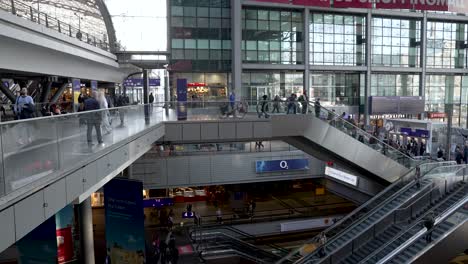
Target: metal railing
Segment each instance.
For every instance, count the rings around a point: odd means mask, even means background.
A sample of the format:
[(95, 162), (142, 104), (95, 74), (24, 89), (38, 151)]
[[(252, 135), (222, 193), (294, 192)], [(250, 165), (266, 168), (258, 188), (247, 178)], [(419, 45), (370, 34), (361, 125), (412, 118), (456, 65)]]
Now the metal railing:
[[(447, 179), (438, 179), (439, 181), (431, 190), (431, 191), (427, 193), (410, 206), (406, 208), (397, 210), (394, 214), (393, 225), (398, 223), (397, 219), (402, 219), (401, 223), (410, 218), (415, 217), (418, 213), (417, 211), (426, 206), (430, 205), (433, 202), (442, 197), (451, 191), (455, 184), (459, 182), (466, 182), (468, 178), (464, 172), (462, 176), (452, 176)], [(407, 234), (415, 234), (421, 227), (421, 221), (417, 221), (411, 224), (401, 231), (392, 239), (381, 246), (378, 249), (358, 263), (367, 263), (372, 262), (374, 263), (385, 257), (385, 253), (381, 252), (393, 243), (404, 235)], [(429, 211), (417, 217), (418, 219), (422, 219), (430, 213)], [(444, 186), (444, 193), (440, 193), (440, 185)], [(464, 170), (468, 167), (464, 166), (457, 166), (462, 170)], [(450, 210), (451, 206), (449, 208), (439, 214), (441, 215)], [(445, 198), (444, 197), (444, 201), (450, 198), (450, 196)], [(451, 181), (454, 177), (457, 181)], [(403, 214), (403, 217), (399, 216)], [(407, 212), (400, 213), (404, 211)]]
[(104, 50), (109, 51), (110, 46), (107, 41), (99, 38), (90, 33), (82, 31), (82, 30), (62, 21), (61, 21), (54, 17), (38, 10), (29, 5), (17, 0), (0, 0), (0, 9), (1, 9), (12, 14), (30, 21), (39, 24), (63, 34)]
[[(432, 183), (422, 189), (422, 195), (408, 206), (401, 209), (386, 213), (384, 216), (379, 222), (369, 226), (363, 230), (350, 241), (349, 241), (333, 251), (324, 258), (314, 258), (319, 263), (326, 263), (328, 264), (337, 263), (350, 254), (354, 253), (358, 250), (370, 240), (376, 237), (383, 232), (391, 225), (407, 221), (436, 200), (450, 192), (455, 184), (461, 181), (465, 182), (465, 175), (452, 177), (447, 177), (446, 174), (457, 174), (461, 169), (465, 171), (466, 165), (461, 166), (457, 165), (455, 166), (447, 166), (434, 168), (424, 177), (432, 179)], [(312, 255), (307, 258), (307, 260), (311, 260)], [(319, 249), (324, 247), (326, 250), (326, 246), (320, 246)], [(444, 190), (440, 191), (442, 187)]]
[[(410, 236), (412, 237), (406, 241), (401, 245), (385, 256), (378, 258), (375, 256), (370, 260), (375, 260), (375, 262), (380, 264), (385, 263), (397, 256), (400, 252), (404, 250), (415, 242), (423, 236), (427, 232), (426, 228), (417, 223), (409, 228), (407, 232), (414, 235)], [(464, 198), (443, 212), (439, 214), (439, 215), (435, 220), (434, 227), (431, 229), (434, 230), (439, 225), (444, 222), (448, 220), (453, 216), (460, 210), (466, 210), (464, 208), (468, 202), (468, 197), (464, 197)], [(420, 251), (415, 257), (422, 254)], [(458, 225), (463, 224), (461, 221)], [(424, 252), (425, 250), (423, 247), (422, 251)]]
[[(408, 183), (414, 180), (416, 170), (413, 169), (401, 177), (396, 181), (371, 199), (340, 220), (332, 226), (322, 232), (330, 239), (345, 232), (348, 227), (365, 218), (365, 216), (370, 215), (375, 210), (387, 202), (392, 200), (395, 195), (405, 190), (404, 186)], [(437, 162), (433, 163), (420, 164), (421, 175), (424, 175), (431, 170), (439, 166), (450, 165), (457, 164), (454, 162)], [(277, 262), (279, 264), (288, 259), (295, 259), (300, 258), (300, 249), (298, 249), (293, 251), (287, 256)], [(389, 193), (396, 193), (382, 201), (380, 201), (381, 198)], [(303, 244), (309, 244), (317, 241), (317, 237), (315, 237)]]

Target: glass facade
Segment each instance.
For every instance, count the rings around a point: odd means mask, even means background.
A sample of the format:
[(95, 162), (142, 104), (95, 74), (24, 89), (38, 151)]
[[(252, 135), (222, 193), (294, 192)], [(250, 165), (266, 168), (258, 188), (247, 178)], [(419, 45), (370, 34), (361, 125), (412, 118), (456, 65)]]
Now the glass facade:
[(310, 75), (310, 81), (309, 98), (315, 100), (315, 98), (320, 98), (322, 106), (349, 105), (359, 105), (359, 98), (360, 90), (364, 88), (365, 82), (365, 78), (364, 74), (356, 73), (315, 73)]
[(247, 8), (242, 10), (242, 56), (243, 62), (248, 63), (288, 64), (303, 64), (303, 30), (304, 26), (303, 19), (303, 13), (298, 11), (273, 10), (253, 8)]
[(371, 96), (419, 96), (419, 82), (420, 76), (417, 74), (373, 74), (371, 78)]
[(351, 15), (312, 13), (310, 16), (310, 64), (315, 65), (333, 65), (360, 66), (365, 64), (365, 21), (364, 17)]
[(284, 100), (293, 93), (299, 96), (303, 93), (304, 88), (303, 83), (303, 72), (285, 71), (264, 71), (260, 72), (244, 72), (242, 75), (242, 94), (245, 99), (252, 101), (259, 100), (263, 95), (267, 95), (269, 99), (273, 99), (277, 95)]
[(177, 66), (184, 65), (183, 70), (190, 68), (194, 71), (199, 72), (209, 71), (214, 72), (222, 72), (231, 70), (231, 12), (229, 0), (171, 0), (171, 37), (172, 59), (173, 69), (178, 70)]
[(468, 32), (468, 29), (466, 24), (443, 22), (428, 22), (427, 31), (427, 68), (466, 68), (466, 63), (467, 57), (465, 44)]
[(412, 67), (419, 67), (420, 63), (420, 50), (421, 38), (420, 34), (421, 30), (421, 21), (410, 20), (383, 18), (372, 18), (372, 65), (381, 66)]

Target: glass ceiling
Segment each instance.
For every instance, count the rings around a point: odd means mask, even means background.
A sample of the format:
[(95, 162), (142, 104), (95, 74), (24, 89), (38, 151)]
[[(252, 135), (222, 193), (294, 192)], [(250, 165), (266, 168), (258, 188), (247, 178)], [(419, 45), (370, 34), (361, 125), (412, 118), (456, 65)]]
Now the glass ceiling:
[(108, 34), (102, 17), (99, 8), (94, 0), (21, 0), (24, 4), (29, 5), (38, 10), (51, 16), (56, 18), (61, 21), (72, 25), (73, 27), (80, 28), (83, 32), (91, 34), (104, 41), (108, 42)]

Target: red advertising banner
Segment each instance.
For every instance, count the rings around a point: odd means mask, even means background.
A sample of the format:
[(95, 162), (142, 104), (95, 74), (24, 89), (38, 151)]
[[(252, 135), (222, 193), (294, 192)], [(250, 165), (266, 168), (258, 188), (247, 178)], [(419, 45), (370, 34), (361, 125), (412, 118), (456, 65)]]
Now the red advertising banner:
[(311, 6), (322, 7), (330, 7), (330, 0), (292, 0), (292, 4), (297, 5)]
[(372, 0), (335, 0), (334, 3), (334, 7), (339, 8), (372, 8)]
[(262, 2), (266, 2), (277, 3), (281, 3), (288, 4), (291, 2), (288, 0), (257, 0), (255, 1)]
[(412, 0), (376, 0), (376, 8), (379, 9), (412, 9), (413, 5)]
[(412, 0), (414, 3), (415, 1), (414, 8), (414, 9), (419, 10), (423, 10), (442, 11), (448, 11), (448, 4), (449, 0)]
[(71, 227), (56, 230), (57, 241), (58, 251), (58, 263), (64, 263), (72, 260), (74, 256), (73, 242), (72, 231)]

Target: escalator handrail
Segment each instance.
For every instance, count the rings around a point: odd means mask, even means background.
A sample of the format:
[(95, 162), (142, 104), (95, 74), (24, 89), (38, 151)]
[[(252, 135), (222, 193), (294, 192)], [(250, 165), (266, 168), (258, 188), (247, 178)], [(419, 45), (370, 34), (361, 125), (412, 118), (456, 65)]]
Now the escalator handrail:
[[(238, 256), (242, 256), (255, 262), (256, 263), (265, 263), (265, 261), (240, 251), (235, 249), (229, 248), (228, 249), (220, 250), (208, 251), (215, 255), (220, 253), (224, 254), (229, 253), (234, 254)], [(203, 253), (207, 254), (206, 251), (202, 251), (199, 255), (202, 260), (206, 261), (204, 255), (203, 257)]]
[[(422, 235), (426, 233), (425, 227), (421, 227), (421, 230), (418, 232), (405, 242), (379, 261), (377, 264), (381, 264), (384, 263), (393, 258), (401, 251), (405, 249), (409, 246), (414, 242), (418, 240)], [(435, 219), (434, 227), (433, 228), (437, 226), (439, 224), (444, 221), (468, 202), (468, 196), (467, 196), (443, 212), (440, 216)]]
[[(424, 222), (424, 220), (420, 220), (410, 225), (403, 230), (400, 231), (396, 236), (374, 251), (364, 259), (359, 262), (358, 264), (365, 263), (378, 254), (387, 247), (395, 241), (400, 238), (405, 234), (409, 232), (415, 227), (419, 226), (421, 222)], [(437, 208), (431, 209), (429, 210), (419, 217), (419, 219), (423, 219), (432, 211), (433, 211), (442, 205), (440, 204), (435, 207)], [(454, 193), (448, 196), (443, 200), (446, 201), (459, 192), (454, 192)], [(448, 211), (452, 207), (449, 207), (449, 208), (442, 212), (441, 211), (441, 215)], [(439, 187), (435, 186), (431, 191)]]
[[(326, 234), (333, 229), (337, 227), (342, 224), (353, 216), (358, 213), (364, 209), (369, 205), (374, 202), (382, 196), (392, 189), (415, 171), (415, 169), (413, 169), (408, 172), (375, 196), (371, 199), (351, 212), (351, 213), (342, 218), (336, 223), (322, 232)], [(300, 248), (295, 250), (294, 250), (275, 264), (279, 264), (297, 254), (300, 252)], [(457, 164), (451, 161), (449, 162), (439, 162), (425, 163), (420, 166), (435, 164)], [(308, 244), (312, 243), (318, 239), (314, 237), (303, 244)], [(366, 215), (369, 214), (379, 207), (378, 205), (375, 207), (371, 210), (364, 214)], [(385, 204), (389, 199), (393, 197), (393, 195), (388, 198), (379, 204)], [(394, 195), (402, 191), (403, 188), (396, 193)], [(432, 169), (426, 173), (427, 175)], [(343, 230), (337, 234), (338, 236)], [(343, 229), (346, 230), (347, 228)]]
[[(414, 181), (410, 181), (410, 183), (406, 185), (394, 194), (388, 198), (378, 206), (366, 214), (367, 215), (372, 213), (377, 210), (381, 208), (389, 202), (393, 201), (397, 197), (403, 192), (407, 190), (412, 187), (415, 183)], [(348, 232), (349, 229), (368, 219), (365, 217), (361, 217), (360, 219), (340, 232), (327, 242), (327, 244), (331, 243), (338, 239), (342, 234)], [(314, 252), (312, 252), (304, 257), (297, 261), (298, 264), (305, 260), (310, 259), (319, 249), (323, 247), (328, 245), (323, 245), (316, 248)], [(441, 168), (440, 166), (433, 168), (422, 177), (421, 178), (427, 177), (434, 174), (432, 171)], [(355, 237), (364, 232), (369, 228), (373, 226), (371, 225), (358, 233)], [(443, 167), (452, 168), (456, 168), (460, 165), (456, 165), (454, 166), (442, 166)], [(335, 252), (345, 245), (351, 241), (349, 241), (341, 246), (334, 250)], [(381, 217), (384, 217), (394, 212), (390, 211), (385, 214)]]
[[(217, 227), (213, 227), (208, 229), (215, 229), (213, 230), (220, 229), (226, 229), (233, 232), (234, 233), (236, 233), (244, 237), (245, 238), (247, 238), (255, 240), (257, 239), (257, 237), (251, 234), (245, 232), (233, 227), (229, 226), (221, 226)], [(265, 245), (284, 253), (288, 253), (289, 251), (275, 244), (270, 244), (270, 243)], [(194, 241), (192, 238), (192, 233), (196, 231), (194, 230), (192, 230), (189, 235), (192, 240)], [(209, 235), (211, 233), (201, 233), (202, 236), (206, 235), (205, 234)], [(217, 231), (220, 233), (222, 232)]]
[[(341, 117), (341, 116), (334, 112), (329, 110), (323, 106), (319, 105), (321, 110), (324, 110), (327, 114), (331, 114), (334, 116), (334, 120), (338, 120), (344, 124), (345, 124), (354, 128), (358, 132), (370, 138), (372, 138), (378, 142), (382, 145), (386, 146), (389, 149), (391, 149), (398, 153), (399, 153), (406, 158), (417, 163), (420, 161), (414, 159), (406, 154), (384, 142), (378, 138), (362, 129), (346, 120)], [(311, 101), (308, 101), (308, 104), (314, 107), (316, 106), (315, 102)]]
[(212, 235), (216, 237), (221, 237), (225, 239), (229, 240), (229, 242), (236, 244), (234, 245), (239, 245), (245, 247), (247, 247), (253, 250), (254, 251), (263, 252), (263, 254), (269, 255), (272, 257), (276, 258), (280, 258), (280, 256), (276, 254), (259, 248), (254, 245), (251, 244), (241, 240), (237, 238), (221, 232), (214, 232)]

